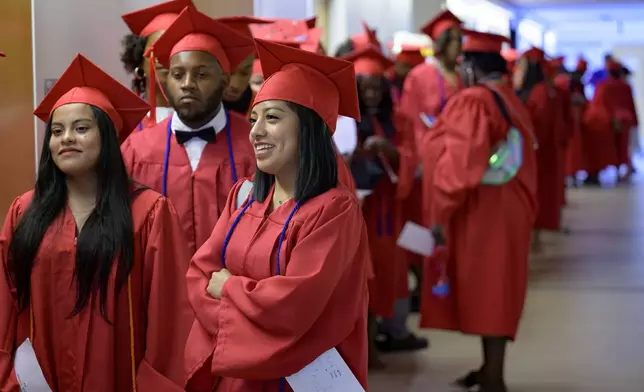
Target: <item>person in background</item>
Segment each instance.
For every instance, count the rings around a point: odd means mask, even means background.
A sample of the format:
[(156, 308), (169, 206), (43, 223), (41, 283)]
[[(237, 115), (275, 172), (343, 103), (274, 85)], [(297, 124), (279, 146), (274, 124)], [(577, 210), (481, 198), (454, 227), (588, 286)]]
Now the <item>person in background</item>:
[[(410, 71), (405, 79), (401, 100), (398, 109), (409, 118), (414, 129), (416, 144), (418, 146), (424, 135), (430, 131), (435, 118), (439, 115), (449, 98), (459, 91), (462, 86), (460, 76), (456, 70), (458, 58), (461, 54), (462, 35), (461, 30), (462, 21), (449, 11), (443, 11), (427, 23), (421, 30), (433, 40), (434, 61), (430, 63), (424, 63), (415, 67)], [(403, 214), (408, 220), (422, 225), (423, 189), (420, 176), (414, 181), (414, 189), (408, 201), (405, 205)], [(422, 290), (422, 273), (423, 257), (408, 252), (407, 257), (411, 270), (416, 279), (417, 284), (416, 291), (412, 297), (412, 311), (417, 312), (420, 308), (417, 294)]]
[(0, 236), (0, 391), (21, 391), (21, 381), (34, 378), (33, 367), (14, 364), (18, 350), (28, 352), (31, 346), (50, 391), (54, 392), (75, 391), (109, 392), (132, 391), (183, 392), (182, 354), (194, 316), (188, 302), (185, 279), (189, 258), (178, 215), (167, 199), (153, 191), (139, 186), (128, 177), (119, 149), (120, 142), (150, 110), (145, 102), (79, 54), (36, 109), (36, 116), (47, 123), (35, 187), (12, 202)]
[[(187, 6), (193, 5), (191, 0), (170, 0), (156, 5), (122, 15), (122, 18), (132, 32), (123, 38), (122, 43), (121, 61), (126, 71), (133, 75), (132, 88), (137, 94), (150, 102), (155, 102), (154, 111), (148, 114), (137, 127), (141, 130), (153, 126), (159, 121), (163, 120), (172, 114), (174, 108), (170, 107), (163, 93), (168, 73), (159, 63), (151, 63), (144, 54), (158, 39), (163, 33), (176, 19), (181, 11)], [(155, 71), (151, 72), (151, 67), (155, 67)]]
[[(372, 333), (371, 339), (381, 351), (403, 351), (423, 349), (428, 346), (427, 340), (416, 336), (407, 329), (406, 322), (409, 311), (408, 269), (405, 254), (398, 248), (396, 241), (403, 224), (401, 210), (412, 190), (417, 163), (414, 147), (414, 139), (410, 122), (394, 108), (385, 71), (394, 64), (375, 47), (369, 47), (342, 58), (354, 63), (360, 102), (361, 119), (358, 124), (358, 147), (351, 157), (351, 169), (359, 189), (370, 189), (374, 192), (365, 199), (362, 208), (367, 227), (375, 277), (370, 283), (370, 308), (373, 315), (382, 318), (380, 329), (383, 340), (375, 340), (376, 336)], [(371, 365), (377, 367), (382, 366), (372, 345), (370, 353)]]
[(342, 57), (363, 49), (371, 47), (375, 47), (378, 51), (382, 51), (382, 45), (379, 39), (378, 39), (376, 30), (369, 27), (367, 23), (363, 21), (362, 24), (363, 32), (351, 36), (340, 45), (336, 50), (335, 57)]
[(246, 137), (250, 129), (247, 118), (225, 108), (222, 104), (222, 94), (228, 84), (232, 70), (255, 51), (253, 40), (198, 12), (194, 7), (187, 7), (154, 45), (152, 51), (156, 59), (169, 70), (167, 93), (175, 113), (146, 132), (134, 132), (121, 147), (127, 169), (135, 180), (169, 197), (179, 212), (187, 239), (191, 255), (206, 241), (225, 206), (228, 192), (239, 179), (253, 175), (255, 165), (254, 152)]
[[(555, 134), (557, 150), (557, 164), (558, 170), (557, 175), (560, 181), (557, 189), (559, 193), (560, 201), (560, 209), (566, 205), (566, 174), (565, 170), (566, 160), (566, 153), (573, 130), (572, 107), (572, 96), (569, 87), (569, 76), (567, 71), (564, 66), (565, 58), (561, 56), (550, 60), (547, 64), (547, 79), (554, 91), (554, 107), (555, 111), (551, 114), (555, 116)], [(568, 233), (568, 228), (562, 227), (564, 233)], [(562, 212), (559, 216), (563, 216)]]
[(588, 65), (585, 59), (579, 58), (575, 69), (568, 76), (560, 76), (557, 81), (560, 88), (567, 88), (571, 94), (572, 116), (572, 131), (566, 152), (565, 163), (565, 174), (569, 178), (569, 182), (576, 186), (577, 173), (586, 169), (584, 162), (584, 150), (583, 143), (586, 133), (583, 127), (583, 114), (587, 105), (587, 100), (585, 94), (585, 87), (582, 80)]
[[(231, 74), (229, 83), (223, 93), (223, 104), (227, 109), (245, 116), (249, 116), (251, 105), (255, 96), (255, 92), (251, 89), (250, 81), (253, 74), (253, 68), (256, 57), (255, 53), (252, 53), (239, 64)], [(216, 19), (217, 21), (222, 23), (252, 40), (253, 36), (249, 25), (264, 25), (272, 23), (265, 19), (246, 16), (234, 16)]]
[(391, 84), (391, 88), (392, 98), (396, 107), (400, 104), (405, 79), (411, 70), (417, 66), (425, 63), (425, 57), (423, 53), (424, 48), (412, 45), (403, 45), (400, 51), (396, 56), (394, 66), (391, 70), (389, 77)]
[(542, 247), (541, 233), (543, 230), (554, 231), (560, 231), (561, 197), (560, 188), (563, 184), (559, 175), (558, 154), (557, 123), (558, 119), (557, 115), (552, 115), (558, 111), (554, 108), (555, 92), (546, 79), (545, 67), (546, 67), (545, 53), (540, 48), (533, 48), (523, 53), (517, 64), (513, 77), (513, 83), (519, 97), (526, 106), (530, 115), (539, 147), (536, 153), (537, 157), (538, 191), (539, 209), (536, 221), (533, 242), (533, 251), (540, 251)]
[(249, 138), (255, 150), (257, 167), (253, 182), (240, 182), (231, 191), (225, 208), (210, 237), (193, 258), (187, 276), (189, 297), (197, 316), (186, 346), (185, 362), (187, 391), (270, 392), (292, 391), (284, 378), (299, 371), (327, 351), (336, 350), (363, 388), (367, 390), (367, 310), (368, 304), (367, 267), (369, 262), (367, 232), (360, 208), (353, 193), (338, 185), (336, 157), (332, 136), (338, 114), (360, 119), (353, 67), (348, 62), (257, 39), (258, 54), (267, 79), (257, 96), (251, 114), (252, 129)]
[(638, 120), (631, 87), (623, 80), (622, 65), (612, 59), (607, 65), (609, 77), (598, 84), (591, 104), (592, 112), (597, 118), (593, 125), (596, 128), (602, 126), (611, 131), (616, 153), (616, 166), (626, 165), (628, 174), (632, 173), (632, 164), (629, 152), (630, 135), (632, 131), (638, 124)]
[[(420, 327), (453, 330), (482, 337), (483, 366), (456, 382), (459, 386), (470, 389), (478, 385), (481, 392), (505, 392), (504, 367), (507, 342), (515, 339), (526, 295), (530, 238), (537, 207), (535, 142), (529, 114), (506, 80), (507, 65), (500, 52), (506, 37), (466, 30), (461, 71), (466, 88), (451, 98), (439, 116), (433, 130), (426, 134), (420, 147), (426, 199), (427, 219), (438, 245), (437, 252), (426, 264)], [(491, 163), (503, 145), (508, 148), (515, 159), (501, 164), (507, 171), (499, 172)]]

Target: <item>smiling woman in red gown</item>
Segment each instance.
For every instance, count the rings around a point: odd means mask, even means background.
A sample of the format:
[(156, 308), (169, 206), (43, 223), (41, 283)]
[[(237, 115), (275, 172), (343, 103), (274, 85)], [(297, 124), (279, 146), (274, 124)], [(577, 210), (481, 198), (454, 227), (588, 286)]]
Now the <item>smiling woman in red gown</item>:
[(183, 390), (182, 356), (193, 316), (187, 297), (184, 275), (190, 258), (176, 212), (166, 199), (154, 191), (136, 187), (128, 177), (119, 149), (119, 140), (131, 132), (150, 109), (145, 102), (79, 54), (34, 112), (47, 124), (35, 189), (15, 199), (6, 218), (0, 240), (0, 391), (20, 392), (18, 381), (22, 370), (13, 366), (17, 346), (28, 347), (31, 343), (47, 384), (52, 391), (120, 392), (133, 391), (179, 392)]
[(252, 111), (250, 141), (255, 149), (257, 168), (253, 183), (238, 183), (231, 192), (221, 216), (210, 237), (194, 256), (187, 275), (189, 295), (196, 317), (186, 348), (185, 366), (188, 391), (274, 392), (291, 390), (284, 378), (298, 372), (328, 350), (335, 348), (364, 388), (367, 383), (367, 315), (368, 299), (367, 276), (369, 255), (366, 226), (355, 195), (344, 187), (338, 187), (337, 161), (332, 134), (338, 115), (360, 119), (353, 65), (344, 61), (257, 39), (257, 48), (266, 80), (256, 98)]
[[(515, 338), (523, 307), (526, 291), (531, 230), (536, 210), (536, 168), (533, 137), (529, 115), (503, 76), (507, 71), (507, 64), (500, 54), (502, 43), (509, 41), (504, 37), (486, 33), (466, 32), (461, 70), (467, 88), (450, 99), (431, 133), (427, 134), (420, 148), (424, 168), (423, 175), (427, 216), (438, 242), (446, 246), (436, 257), (429, 259), (424, 269), (423, 295), (421, 303), (421, 327), (454, 330), (482, 337), (484, 360), (482, 368), (457, 382), (462, 386), (470, 388), (479, 383), (483, 392), (506, 392), (503, 371), (506, 342)], [(512, 164), (500, 182), (489, 178), (496, 173), (491, 165), (502, 145), (522, 155), (522, 165)]]

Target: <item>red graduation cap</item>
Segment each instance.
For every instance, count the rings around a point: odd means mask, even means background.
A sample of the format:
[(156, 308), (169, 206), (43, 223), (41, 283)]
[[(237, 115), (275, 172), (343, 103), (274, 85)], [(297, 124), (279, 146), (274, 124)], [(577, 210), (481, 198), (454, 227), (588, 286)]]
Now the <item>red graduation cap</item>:
[(122, 15), (122, 18), (132, 33), (141, 36), (147, 36), (157, 31), (165, 30), (175, 21), (179, 14), (185, 7), (194, 5), (191, 0), (170, 0), (143, 9)]
[(172, 56), (178, 53), (186, 51), (200, 51), (209, 53), (215, 57), (226, 73), (230, 73), (242, 61), (254, 52), (253, 41), (247, 36), (239, 33), (222, 23), (210, 18), (193, 7), (186, 7), (175, 21), (152, 47), (148, 54), (157, 59), (164, 67), (168, 67)]
[(343, 60), (353, 62), (356, 75), (371, 75), (380, 76), (384, 75), (385, 71), (394, 65), (393, 61), (386, 57), (375, 47), (373, 46), (354, 52), (342, 57)]
[(270, 24), (254, 25), (249, 26), (254, 37), (257, 38), (279, 43), (298, 46), (306, 42), (308, 38), (309, 29), (304, 21), (290, 20), (281, 20)]
[(42, 121), (47, 122), (57, 107), (72, 103), (85, 103), (99, 108), (105, 112), (113, 122), (121, 140), (124, 140), (137, 125), (146, 115), (150, 109), (149, 105), (134, 93), (107, 74), (86, 58), (78, 54), (33, 113)]
[(253, 38), (251, 29), (251, 25), (260, 25), (274, 23), (266, 19), (249, 16), (233, 16), (231, 17), (216, 18), (216, 21), (223, 23), (230, 28), (243, 35)]
[(585, 73), (587, 70), (588, 66), (588, 62), (583, 58), (579, 58), (576, 67), (576, 72)]
[(449, 29), (457, 26), (461, 26), (463, 22), (455, 15), (448, 10), (442, 11), (421, 28), (421, 31), (427, 35), (433, 40), (436, 41), (439, 36), (444, 32)]
[(462, 29), (465, 35), (465, 39), (462, 48), (463, 52), (501, 53), (503, 43), (511, 43), (510, 39), (504, 36), (496, 34), (480, 32), (467, 29)]
[(523, 53), (522, 57), (526, 57), (529, 60), (535, 62), (544, 62), (545, 60), (545, 53), (542, 49), (534, 47), (531, 48)]
[(4, 52), (0, 52), (0, 57), (6, 57), (5, 53)]
[(422, 49), (424, 49), (419, 46), (411, 45), (403, 45), (399, 53), (397, 54), (396, 59), (397, 62), (403, 63), (413, 67), (425, 63), (425, 57), (422, 53)]
[(267, 100), (281, 100), (295, 103), (315, 111), (334, 132), (338, 115), (351, 117), (359, 121), (360, 114), (357, 89), (353, 64), (343, 60), (297, 49), (263, 40), (257, 39), (256, 44), (265, 80), (254, 101), (254, 105)]
[(353, 45), (353, 50), (356, 51), (373, 46), (377, 47), (380, 51), (382, 46), (380, 41), (378, 40), (376, 30), (370, 28), (368, 24), (364, 20), (361, 23), (363, 29), (363, 33), (357, 34), (350, 37)]

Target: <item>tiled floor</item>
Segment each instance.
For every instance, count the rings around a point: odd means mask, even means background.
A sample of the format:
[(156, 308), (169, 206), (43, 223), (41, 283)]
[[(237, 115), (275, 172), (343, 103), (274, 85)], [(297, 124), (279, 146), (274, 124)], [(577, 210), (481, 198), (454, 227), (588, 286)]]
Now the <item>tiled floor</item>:
[[(570, 190), (564, 223), (571, 229), (571, 235), (549, 235), (544, 255), (532, 259), (530, 288), (518, 340), (509, 350), (507, 365), (510, 392), (644, 392), (644, 183), (637, 185), (625, 185), (614, 189)], [(428, 351), (410, 355), (385, 356), (388, 367), (385, 371), (375, 372), (370, 377), (370, 392), (440, 392), (453, 390), (447, 385), (454, 379), (479, 365), (480, 357), (479, 341), (475, 338), (434, 331), (419, 331), (431, 339), (432, 346)], [(417, 319), (411, 319), (410, 323), (417, 326)]]

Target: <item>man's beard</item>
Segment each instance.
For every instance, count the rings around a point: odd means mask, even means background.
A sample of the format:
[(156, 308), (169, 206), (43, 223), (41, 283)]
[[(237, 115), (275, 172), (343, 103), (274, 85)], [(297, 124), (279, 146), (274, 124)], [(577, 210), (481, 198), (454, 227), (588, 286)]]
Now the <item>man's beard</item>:
[(223, 85), (220, 85), (215, 91), (205, 99), (202, 107), (192, 109), (178, 106), (174, 97), (168, 94), (168, 97), (180, 120), (185, 124), (189, 126), (194, 125), (200, 126), (206, 123), (211, 119), (212, 119), (217, 112), (222, 102)]

